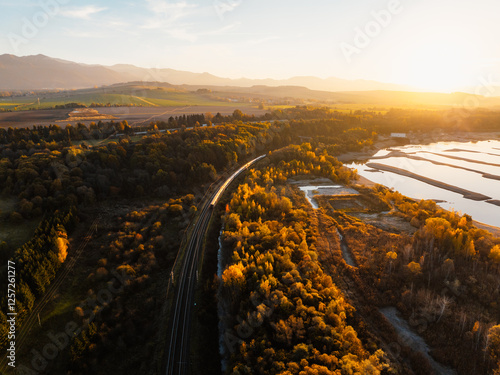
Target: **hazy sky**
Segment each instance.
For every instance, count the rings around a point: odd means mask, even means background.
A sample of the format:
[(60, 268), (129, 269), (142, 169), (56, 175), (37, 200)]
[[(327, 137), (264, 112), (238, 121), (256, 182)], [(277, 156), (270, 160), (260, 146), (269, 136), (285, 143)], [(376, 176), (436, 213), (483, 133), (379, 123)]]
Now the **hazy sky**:
[(27, 0), (0, 0), (0, 52), (19, 55), (42, 54), (78, 62), (103, 64), (128, 63), (151, 68), (168, 68), (210, 73), (224, 77), (283, 78), (300, 75), (312, 75), (323, 77), (359, 78), (415, 85), (427, 89), (450, 90), (467, 85), (474, 87), (484, 85), (481, 80), (500, 82), (500, 21), (500, 2), (496, 0), (358, 0), (354, 1), (318, 0), (303, 1), (289, 0), (210, 0), (203, 1), (151, 0), (138, 1)]

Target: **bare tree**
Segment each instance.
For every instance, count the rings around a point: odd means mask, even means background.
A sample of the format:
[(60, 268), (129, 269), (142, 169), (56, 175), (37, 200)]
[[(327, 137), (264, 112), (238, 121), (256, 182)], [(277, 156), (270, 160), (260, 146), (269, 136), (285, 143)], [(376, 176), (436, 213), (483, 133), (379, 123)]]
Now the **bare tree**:
[(403, 249), (402, 253), (403, 257), (403, 264), (405, 264), (409, 263), (410, 260), (413, 255), (413, 247), (409, 244), (407, 244)]
[(447, 307), (452, 303), (452, 299), (444, 295), (440, 297), (438, 301), (439, 307), (440, 305), (439, 317), (437, 321), (438, 322), (440, 321)]

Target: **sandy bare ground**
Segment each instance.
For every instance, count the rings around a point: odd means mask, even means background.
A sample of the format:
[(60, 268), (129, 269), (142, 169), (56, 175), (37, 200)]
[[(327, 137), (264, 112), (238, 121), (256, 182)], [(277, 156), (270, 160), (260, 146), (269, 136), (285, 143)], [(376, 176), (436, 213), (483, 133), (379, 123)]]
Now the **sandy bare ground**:
[(0, 113), (0, 128), (6, 128), (11, 127), (15, 128), (24, 127), (31, 127), (34, 125), (48, 125), (56, 123), (57, 121), (66, 119), (72, 110), (70, 109), (61, 109), (57, 110), (42, 110), (30, 111), (8, 112)]
[(373, 187), (377, 184), (370, 180), (362, 176), (358, 175), (358, 180), (357, 178), (356, 184), (357, 184), (369, 187)]
[(487, 162), (482, 161), (478, 160), (465, 158), (456, 156), (448, 155), (447, 155), (443, 153), (437, 153), (431, 152), (431, 154), (444, 157), (455, 160), (464, 161), (479, 164), (493, 166), (500, 167), (500, 164)]
[(473, 220), (473, 221), (474, 224), (477, 228), (486, 230), (492, 233), (494, 236), (499, 237), (500, 237), (500, 227), (497, 227), (486, 224)]

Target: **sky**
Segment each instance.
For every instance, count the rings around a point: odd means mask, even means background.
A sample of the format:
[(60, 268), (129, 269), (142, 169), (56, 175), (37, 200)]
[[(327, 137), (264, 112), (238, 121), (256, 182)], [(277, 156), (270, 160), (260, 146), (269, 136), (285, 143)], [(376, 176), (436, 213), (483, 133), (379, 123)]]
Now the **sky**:
[(144, 0), (140, 1), (46, 0), (0, 0), (0, 54), (8, 53), (20, 56), (39, 54), (82, 63), (110, 65), (124, 63), (150, 68), (168, 68), (197, 72), (207, 72), (223, 77), (271, 78), (282, 79), (298, 76), (336, 77), (350, 79), (365, 79), (410, 85), (420, 89), (449, 92), (466, 87), (476, 88), (484, 94), (484, 87), (495, 84), (500, 87), (500, 24), (497, 20), (500, 10), (500, 2), (496, 0), (360, 0), (353, 1), (325, 0), (298, 1), (294, 0)]

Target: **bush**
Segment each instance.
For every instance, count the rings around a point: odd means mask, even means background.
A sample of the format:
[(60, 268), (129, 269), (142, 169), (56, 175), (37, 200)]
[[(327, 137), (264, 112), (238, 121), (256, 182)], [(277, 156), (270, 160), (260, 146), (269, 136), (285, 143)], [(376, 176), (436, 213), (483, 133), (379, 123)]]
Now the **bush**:
[(178, 204), (174, 204), (169, 206), (169, 212), (172, 214), (176, 215), (180, 215), (182, 213), (183, 209), (184, 208), (180, 205)]
[(19, 224), (23, 222), (23, 216), (19, 213), (14, 211), (14, 212), (11, 213), (10, 218), (10, 222), (14, 224)]

